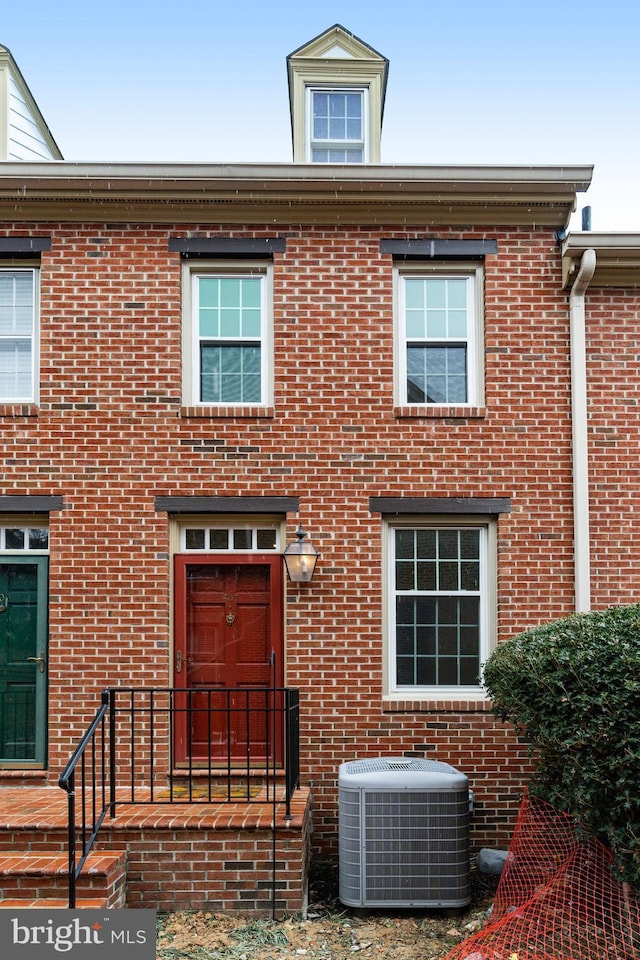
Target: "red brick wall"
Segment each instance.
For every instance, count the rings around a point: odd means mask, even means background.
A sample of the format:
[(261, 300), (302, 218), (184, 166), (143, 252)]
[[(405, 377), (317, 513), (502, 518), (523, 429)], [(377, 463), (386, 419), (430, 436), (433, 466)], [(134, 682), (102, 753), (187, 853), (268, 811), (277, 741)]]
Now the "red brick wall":
[(380, 237), (418, 237), (420, 233), (385, 229), (289, 227), (285, 254), (276, 254), (274, 268), (275, 399), (273, 417), (190, 417), (181, 407), (181, 263), (166, 247), (169, 235), (269, 235), (275, 231), (199, 226), (41, 225), (28, 232), (52, 235), (52, 250), (42, 256), (41, 403), (26, 415), (2, 408), (3, 494), (62, 494), (66, 509), (51, 516), (50, 769), (56, 777), (93, 712), (103, 687), (116, 684), (167, 685), (171, 623), (168, 519), (153, 509), (156, 495), (245, 495), (300, 496), (300, 518), (321, 554), (313, 584), (288, 587), (286, 629), (287, 683), (302, 690), (302, 778), (315, 789), (315, 845), (335, 851), (337, 770), (340, 762), (365, 755), (417, 754), (452, 763), (468, 773), (477, 799), (474, 843), (505, 842), (527, 773), (526, 747), (477, 703), (382, 704), (382, 518), (369, 512), (369, 496), (460, 497), (511, 497), (512, 510), (499, 519), (498, 548), (499, 639), (571, 612), (573, 601), (568, 325), (567, 297), (561, 290), (559, 249), (552, 230), (430, 230), (439, 237), (497, 238), (499, 254), (486, 257), (485, 294), (486, 404), (471, 417), (394, 415), (392, 259), (379, 253)]
[(638, 451), (640, 447), (640, 301), (637, 290), (591, 288), (586, 294), (586, 313), (588, 388), (588, 414), (592, 604), (597, 608), (637, 602), (640, 598), (638, 570), (638, 543), (640, 536), (640, 490), (638, 486)]
[(225, 828), (223, 814), (218, 825), (208, 828), (203, 823), (191, 829), (170, 824), (178, 818), (174, 815), (166, 818), (167, 826), (122, 826), (115, 821), (102, 842), (124, 844), (127, 851), (127, 906), (131, 908), (149, 907), (160, 911), (197, 910), (232, 912), (242, 915), (270, 915), (274, 906), (278, 916), (299, 913), (306, 909), (308, 866), (311, 832), (311, 806), (304, 791), (294, 806), (292, 825), (278, 827), (275, 843), (275, 876), (273, 869), (274, 840), (266, 818), (266, 823), (255, 826), (252, 816), (229, 817), (229, 826)]

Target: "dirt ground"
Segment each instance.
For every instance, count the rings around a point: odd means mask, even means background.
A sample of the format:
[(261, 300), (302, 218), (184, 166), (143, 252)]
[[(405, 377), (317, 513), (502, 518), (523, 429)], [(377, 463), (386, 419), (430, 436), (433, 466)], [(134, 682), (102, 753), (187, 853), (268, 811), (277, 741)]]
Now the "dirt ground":
[(362, 953), (362, 960), (441, 960), (456, 944), (484, 926), (496, 887), (496, 879), (474, 872), (472, 879), (472, 904), (463, 911), (414, 911), (410, 912), (358, 911), (343, 906), (337, 899), (336, 869), (326, 864), (315, 870), (311, 878), (309, 907), (306, 919), (296, 916), (276, 921), (265, 919), (256, 920), (201, 912), (169, 914), (159, 918), (157, 960), (286, 960), (345, 960)]

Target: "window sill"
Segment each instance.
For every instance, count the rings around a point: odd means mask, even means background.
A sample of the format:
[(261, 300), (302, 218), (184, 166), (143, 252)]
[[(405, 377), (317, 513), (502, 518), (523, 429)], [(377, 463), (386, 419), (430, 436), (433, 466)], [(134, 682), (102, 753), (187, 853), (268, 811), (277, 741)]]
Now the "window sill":
[(15, 779), (24, 778), (41, 779), (47, 775), (47, 771), (44, 764), (27, 761), (2, 761), (0, 764), (0, 778)]
[(254, 419), (265, 418), (273, 418), (275, 414), (274, 408), (271, 406), (264, 407), (247, 405), (245, 406), (237, 406), (221, 407), (213, 406), (209, 407), (199, 406), (183, 406), (180, 410), (180, 418), (201, 419), (240, 418), (250, 418)]
[(491, 711), (491, 703), (483, 690), (466, 692), (452, 693), (448, 696), (442, 693), (436, 693), (431, 697), (424, 695), (404, 699), (398, 694), (383, 697), (382, 713), (422, 713), (445, 712), (453, 713), (476, 712), (487, 713)]
[(36, 417), (40, 414), (38, 405), (31, 403), (4, 403), (0, 401), (0, 416), (15, 417)]
[(404, 405), (394, 407), (393, 412), (394, 418), (399, 419), (410, 418), (417, 419), (481, 419), (486, 417), (488, 409), (484, 406), (469, 406), (441, 405), (425, 406)]

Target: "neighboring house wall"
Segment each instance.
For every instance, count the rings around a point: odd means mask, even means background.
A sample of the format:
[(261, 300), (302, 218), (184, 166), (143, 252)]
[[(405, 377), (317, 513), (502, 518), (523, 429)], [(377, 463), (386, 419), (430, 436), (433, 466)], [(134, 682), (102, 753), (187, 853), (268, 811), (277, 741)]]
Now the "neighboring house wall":
[(640, 351), (640, 298), (637, 288), (607, 287), (603, 288), (591, 287), (586, 296), (587, 364), (590, 491), (592, 598), (594, 608), (638, 602), (638, 541), (640, 537), (640, 494), (638, 486), (638, 451), (640, 447), (640, 379), (638, 375)]
[(38, 118), (31, 109), (14, 78), (9, 74), (8, 81), (8, 115), (7, 138), (7, 155), (6, 159), (11, 160), (36, 162), (40, 160), (50, 160), (59, 158), (51, 150), (40, 129)]
[(24, 161), (37, 162), (43, 160), (61, 160), (62, 156), (32, 95), (10, 51), (0, 44), (0, 161)]
[(38, 405), (2, 407), (3, 494), (62, 495), (65, 508), (50, 514), (49, 773), (53, 783), (92, 716), (104, 686), (173, 684), (170, 518), (154, 506), (155, 496), (299, 496), (301, 520), (321, 554), (312, 584), (286, 586), (286, 684), (301, 688), (302, 778), (314, 791), (314, 843), (336, 850), (338, 764), (357, 757), (408, 753), (451, 763), (468, 774), (475, 794), (474, 843), (507, 842), (529, 769), (526, 745), (492, 715), (482, 695), (384, 695), (385, 632), (383, 518), (371, 509), (370, 498), (510, 498), (510, 511), (497, 515), (497, 639), (571, 613), (573, 606), (572, 506), (568, 312), (554, 230), (521, 228), (434, 229), (439, 239), (493, 239), (498, 251), (485, 257), (484, 302), (485, 401), (472, 411), (454, 407), (411, 414), (394, 406), (394, 267), (391, 255), (380, 252), (380, 239), (420, 236), (402, 228), (298, 227), (277, 230), (287, 247), (273, 257), (274, 399), (269, 409), (217, 416), (182, 406), (182, 262), (169, 248), (169, 237), (203, 236), (272, 237), (269, 226), (225, 229), (204, 224), (155, 226), (39, 225), (37, 233), (51, 234), (51, 250), (41, 253), (40, 395)]

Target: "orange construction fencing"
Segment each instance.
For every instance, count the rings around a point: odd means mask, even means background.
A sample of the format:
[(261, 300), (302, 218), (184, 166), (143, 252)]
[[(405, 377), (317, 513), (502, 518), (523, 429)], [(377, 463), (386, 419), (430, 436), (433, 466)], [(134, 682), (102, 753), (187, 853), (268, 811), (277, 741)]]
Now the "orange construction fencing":
[(640, 960), (640, 897), (638, 889), (615, 879), (611, 852), (599, 840), (584, 838), (573, 819), (533, 796), (523, 802), (487, 926), (448, 953), (446, 960)]

